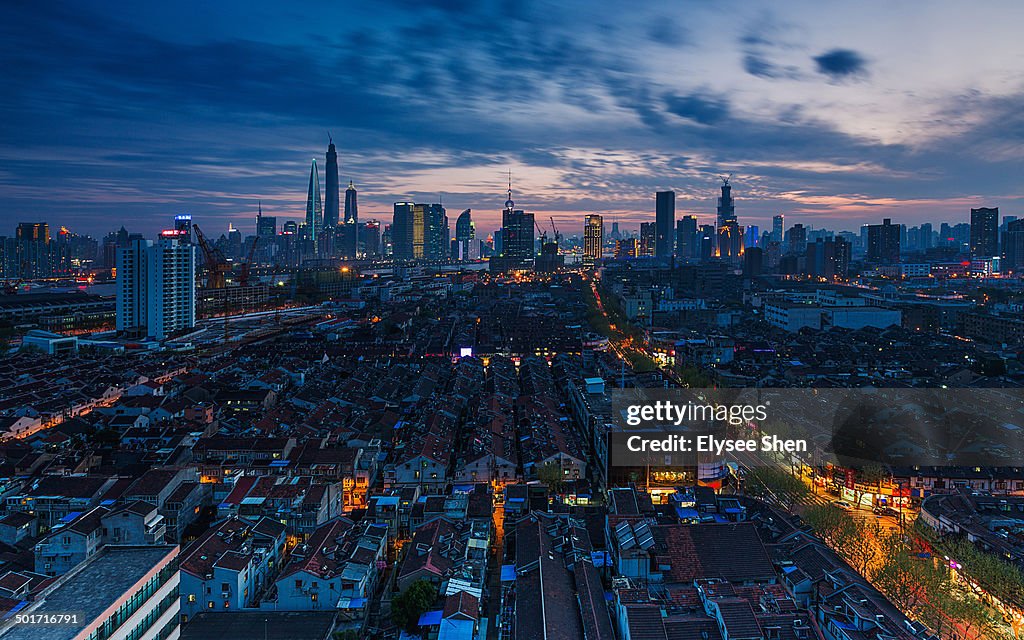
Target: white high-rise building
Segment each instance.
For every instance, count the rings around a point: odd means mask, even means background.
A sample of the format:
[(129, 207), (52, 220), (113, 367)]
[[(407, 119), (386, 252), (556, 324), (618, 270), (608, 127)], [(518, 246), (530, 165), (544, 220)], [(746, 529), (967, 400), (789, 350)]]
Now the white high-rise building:
[(117, 271), (116, 326), (119, 333), (135, 337), (147, 337), (162, 340), (177, 333), (194, 327), (196, 315), (195, 286), (196, 248), (190, 241), (187, 231), (177, 230), (164, 230), (155, 244), (143, 239), (133, 240), (128, 246), (117, 250)]

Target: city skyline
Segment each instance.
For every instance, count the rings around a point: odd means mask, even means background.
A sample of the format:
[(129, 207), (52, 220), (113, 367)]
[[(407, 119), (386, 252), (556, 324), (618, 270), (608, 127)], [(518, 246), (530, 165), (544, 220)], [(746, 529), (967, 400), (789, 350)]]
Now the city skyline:
[[(988, 11), (887, 9), (880, 29), (881, 4), (852, 9), (789, 3), (785, 9), (746, 4), (743, 11), (711, 11), (702, 5), (648, 5), (611, 26), (600, 14), (580, 16), (567, 6), (424, 3), (413, 6), (399, 2), (337, 14), (323, 6), (324, 20), (346, 25), (336, 36), (318, 32), (288, 12), (220, 6), (196, 21), (171, 8), (140, 7), (110, 16), (97, 7), (44, 15), (29, 5), (5, 7), (4, 82), (10, 93), (0, 106), (6, 129), (0, 203), (13, 221), (43, 220), (97, 237), (128, 217), (150, 236), (167, 216), (185, 211), (219, 230), (253, 221), (258, 199), (267, 215), (301, 220), (309, 162), (322, 160), (329, 130), (339, 145), (340, 180), (360, 184), (364, 219), (388, 220), (393, 201), (434, 201), (440, 192), (453, 210), (471, 208), (481, 232), (499, 227), (504, 173), (512, 169), (519, 205), (580, 229), (589, 212), (634, 228), (654, 215), (651, 193), (669, 188), (678, 192), (677, 216), (713, 217), (717, 176), (735, 173), (737, 216), (767, 229), (774, 214), (835, 229), (839, 219), (852, 228), (889, 217), (910, 226), (927, 220), (967, 221), (970, 209), (991, 206), (1015, 215), (1021, 195), (1012, 178), (1023, 154), (1016, 97), (1024, 88), (1015, 67), (1022, 52), (1008, 35), (1018, 5), (1000, 5), (1001, 21), (987, 21)], [(396, 51), (394, 44), (420, 20), (432, 25), (423, 48)], [(907, 20), (928, 23), (927, 37), (887, 38)], [(57, 173), (65, 187), (46, 200), (36, 194)], [(498, 38), (514, 44), (503, 52), (489, 46)], [(412, 92), (400, 107), (392, 98), (396, 91)], [(132, 51), (131, 61), (113, 52)]]

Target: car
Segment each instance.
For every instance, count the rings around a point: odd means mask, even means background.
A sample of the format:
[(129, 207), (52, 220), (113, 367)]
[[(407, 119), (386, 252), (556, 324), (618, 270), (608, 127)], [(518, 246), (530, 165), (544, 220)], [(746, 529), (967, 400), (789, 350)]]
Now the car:
[(891, 507), (885, 506), (887, 507), (875, 507), (873, 510), (874, 514), (880, 516), (884, 516), (896, 518), (900, 518), (900, 512), (896, 509)]
[(837, 500), (830, 503), (834, 506), (844, 511), (853, 511), (854, 507), (849, 503), (842, 500)]

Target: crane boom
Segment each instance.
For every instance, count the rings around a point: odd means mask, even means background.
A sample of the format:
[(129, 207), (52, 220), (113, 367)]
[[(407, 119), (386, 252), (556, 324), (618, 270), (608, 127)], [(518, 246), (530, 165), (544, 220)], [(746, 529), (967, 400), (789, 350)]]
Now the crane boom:
[(226, 284), (226, 273), (230, 270), (230, 266), (221, 252), (210, 244), (198, 225), (193, 223), (192, 227), (195, 231), (200, 247), (204, 255), (207, 272), (207, 288), (223, 288)]
[(239, 282), (241, 286), (248, 286), (250, 282), (250, 271), (256, 247), (260, 236), (254, 236), (245, 263), (242, 264), (239, 277)]

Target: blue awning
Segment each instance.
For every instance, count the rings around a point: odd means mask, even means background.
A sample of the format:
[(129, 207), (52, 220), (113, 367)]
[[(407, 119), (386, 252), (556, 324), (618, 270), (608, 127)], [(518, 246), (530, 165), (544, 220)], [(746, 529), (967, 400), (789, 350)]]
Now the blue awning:
[(516, 564), (509, 564), (507, 565), (502, 565), (501, 570), (501, 582), (514, 582), (516, 578)]
[(474, 489), (474, 484), (460, 484), (453, 486), (454, 491), (465, 493), (471, 493)]
[(79, 511), (74, 512), (70, 512), (65, 516), (60, 519), (60, 522), (65, 523), (69, 523), (79, 517), (83, 513)]
[(440, 624), (443, 616), (443, 610), (438, 610), (434, 611), (429, 611), (425, 613), (419, 618), (418, 623), (419, 626), (432, 626)]
[(698, 518), (699, 514), (697, 509), (676, 507), (675, 509), (677, 516), (681, 519), (691, 519)]

